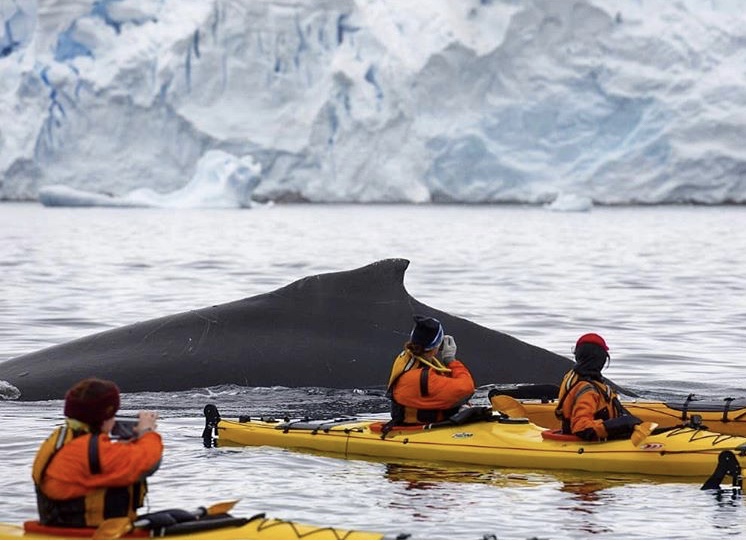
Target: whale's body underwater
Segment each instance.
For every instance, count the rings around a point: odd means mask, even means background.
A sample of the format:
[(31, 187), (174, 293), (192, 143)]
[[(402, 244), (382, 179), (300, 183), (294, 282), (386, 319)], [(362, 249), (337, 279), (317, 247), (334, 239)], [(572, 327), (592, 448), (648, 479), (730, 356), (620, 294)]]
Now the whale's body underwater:
[(0, 378), (21, 390), (20, 400), (61, 399), (68, 388), (83, 377), (95, 376), (116, 381), (123, 392), (172, 391), (221, 385), (356, 388), (369, 388), (385, 386), (392, 361), (408, 338), (415, 313), (430, 315), (441, 320), (447, 333), (456, 337), (458, 356), (469, 366), (478, 386), (493, 383), (557, 383), (572, 364), (571, 360), (466, 320), (426, 306), (409, 295), (402, 281), (410, 261), (390, 258), (354, 270), (307, 277), (271, 292), (224, 304), (140, 322), (85, 337), (8, 360), (0, 364)]

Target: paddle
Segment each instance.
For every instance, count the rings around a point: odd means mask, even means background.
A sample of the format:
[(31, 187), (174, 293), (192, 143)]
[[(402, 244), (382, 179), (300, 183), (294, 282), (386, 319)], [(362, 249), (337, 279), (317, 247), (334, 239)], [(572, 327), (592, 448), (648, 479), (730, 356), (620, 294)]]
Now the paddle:
[[(94, 539), (118, 539), (125, 535), (134, 529), (134, 523), (127, 517), (118, 517), (104, 520), (97, 528), (92, 537)], [(194, 519), (199, 519), (204, 517), (225, 514), (231, 510), (239, 500), (231, 500), (229, 501), (219, 502), (208, 507), (200, 507), (194, 514)], [(142, 526), (147, 526), (147, 524), (142, 524)]]
[(118, 539), (129, 532), (133, 529), (133, 525), (128, 517), (118, 517), (104, 520), (95, 531), (91, 539)]
[(732, 476), (732, 489), (735, 494), (741, 492), (743, 481), (741, 467), (735, 455), (732, 451), (721, 451), (718, 458), (718, 463), (713, 473), (705, 482), (701, 487), (701, 490), (707, 490), (716, 489), (721, 493), (721, 483), (726, 475)]
[(524, 406), (516, 399), (510, 396), (501, 394), (490, 396), (490, 400), (493, 410), (501, 411), (511, 417), (527, 417), (527, 412)]
[(198, 515), (199, 517), (216, 515), (228, 513), (240, 500), (231, 500), (229, 501), (219, 502), (208, 507), (200, 507), (199, 511), (205, 511)]
[(644, 422), (640, 424), (634, 426), (633, 432), (631, 436), (631, 441), (634, 446), (638, 446), (658, 427), (658, 423), (652, 422)]

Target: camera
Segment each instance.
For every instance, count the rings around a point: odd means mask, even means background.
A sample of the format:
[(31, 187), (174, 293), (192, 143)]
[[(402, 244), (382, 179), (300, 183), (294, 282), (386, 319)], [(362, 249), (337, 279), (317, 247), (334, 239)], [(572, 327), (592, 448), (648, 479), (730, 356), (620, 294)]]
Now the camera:
[(137, 433), (135, 429), (140, 419), (136, 418), (120, 417), (115, 417), (115, 422), (111, 432), (112, 439), (127, 440), (133, 439), (137, 437)]

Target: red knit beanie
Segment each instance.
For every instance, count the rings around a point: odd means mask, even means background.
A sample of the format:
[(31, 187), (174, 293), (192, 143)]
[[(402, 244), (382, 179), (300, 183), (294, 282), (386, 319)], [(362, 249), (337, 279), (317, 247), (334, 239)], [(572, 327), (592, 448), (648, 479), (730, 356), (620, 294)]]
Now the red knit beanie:
[(609, 349), (604, 339), (599, 335), (595, 333), (590, 333), (582, 335), (577, 341), (576, 346), (577, 349), (581, 344), (586, 343), (592, 343), (597, 345), (601, 347), (608, 353)]
[(113, 417), (120, 407), (120, 390), (114, 382), (95, 378), (88, 378), (81, 381), (67, 391), (65, 398), (64, 416), (78, 420), (87, 424), (94, 428), (100, 427), (102, 422)]

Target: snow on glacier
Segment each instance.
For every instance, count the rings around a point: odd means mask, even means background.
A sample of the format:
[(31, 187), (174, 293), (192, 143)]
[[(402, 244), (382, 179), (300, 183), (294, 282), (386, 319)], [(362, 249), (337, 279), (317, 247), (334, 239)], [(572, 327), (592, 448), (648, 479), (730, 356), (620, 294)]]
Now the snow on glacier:
[[(746, 15), (739, 1), (576, 0), (433, 0), (239, 1), (221, 0), (0, 0), (0, 198), (13, 200), (55, 196), (122, 203), (157, 204), (218, 204), (193, 181), (215, 150), (240, 161), (251, 155), (262, 169), (258, 186), (249, 189), (254, 200), (333, 202), (519, 202), (554, 205), (555, 209), (583, 209), (595, 203), (746, 203), (746, 48)], [(191, 181), (192, 200), (182, 198)]]

